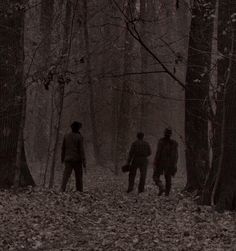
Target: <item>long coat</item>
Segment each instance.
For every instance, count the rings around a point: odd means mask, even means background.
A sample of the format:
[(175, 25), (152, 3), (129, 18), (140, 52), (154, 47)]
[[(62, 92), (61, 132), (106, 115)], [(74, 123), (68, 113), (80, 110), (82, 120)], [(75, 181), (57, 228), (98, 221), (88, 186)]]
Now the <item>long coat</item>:
[(83, 138), (81, 134), (79, 133), (70, 132), (64, 136), (63, 144), (62, 145), (61, 158), (62, 162), (81, 162), (85, 163), (85, 154), (83, 142)]
[(128, 162), (130, 164), (136, 166), (140, 166), (147, 165), (148, 161), (147, 159), (151, 154), (151, 150), (150, 146), (146, 141), (140, 140), (136, 140), (131, 146), (129, 153)]
[(178, 144), (176, 141), (165, 137), (160, 139), (158, 144), (157, 151), (155, 156), (154, 165), (154, 174), (158, 176), (163, 174), (168, 175), (173, 175), (175, 174), (177, 170), (178, 150)]

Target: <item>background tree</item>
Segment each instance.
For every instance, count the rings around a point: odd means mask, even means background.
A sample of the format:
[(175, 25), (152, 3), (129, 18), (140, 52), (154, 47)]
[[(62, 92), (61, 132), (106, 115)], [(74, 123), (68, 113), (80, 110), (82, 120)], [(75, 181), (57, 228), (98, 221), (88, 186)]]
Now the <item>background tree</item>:
[(16, 186), (21, 185), (34, 185), (34, 181), (33, 181), (26, 162), (24, 146), (24, 137), (23, 133), (24, 127), (25, 103), (24, 72), (24, 20), (24, 7), (21, 1), (3, 1), (5, 2), (0, 4), (0, 48), (1, 62), (0, 73), (1, 77), (0, 82), (1, 109), (0, 116), (1, 120), (0, 133), (0, 146), (1, 158), (0, 171), (1, 175), (0, 182), (0, 188), (10, 187), (14, 182)]
[[(209, 168), (209, 155), (208, 132), (208, 120), (209, 90), (211, 67), (211, 61), (212, 43), (214, 19), (215, 7), (216, 1), (193, 1), (192, 16), (189, 39), (188, 57), (186, 81), (185, 94), (185, 130), (186, 152), (187, 183), (185, 189), (188, 191), (192, 191), (202, 189), (206, 173)], [(203, 169), (200, 164), (203, 161), (207, 162)]]
[(218, 126), (217, 135), (218, 159), (212, 163), (218, 165), (213, 166), (207, 181), (203, 201), (207, 203), (211, 202), (212, 205), (216, 204), (217, 210), (221, 211), (224, 210), (232, 210), (236, 209), (236, 185), (235, 181), (236, 177), (235, 170), (235, 152), (236, 150), (234, 142), (236, 133), (235, 128), (235, 117), (234, 115), (236, 110), (235, 101), (236, 90), (235, 87), (235, 65), (236, 41), (235, 37), (236, 25), (235, 19), (236, 7), (234, 1), (219, 1), (218, 28), (218, 50), (220, 56), (218, 60), (218, 80), (219, 92), (217, 98), (218, 100), (216, 112), (220, 114), (217, 118)]

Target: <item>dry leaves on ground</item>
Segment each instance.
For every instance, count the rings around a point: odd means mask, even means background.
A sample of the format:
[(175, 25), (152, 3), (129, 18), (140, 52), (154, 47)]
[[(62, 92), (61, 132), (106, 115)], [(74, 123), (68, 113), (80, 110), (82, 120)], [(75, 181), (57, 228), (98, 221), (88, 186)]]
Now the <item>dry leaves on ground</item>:
[(29, 189), (16, 193), (5, 191), (0, 191), (0, 250), (19, 250), (23, 251), (40, 250), (124, 250), (178, 250), (182, 251), (193, 250), (236, 250), (236, 229), (234, 213), (213, 214), (210, 207), (200, 207), (193, 203), (190, 197), (185, 197), (176, 189), (169, 198), (157, 196), (157, 189), (149, 181), (146, 192), (140, 195), (124, 193), (126, 177), (115, 178), (114, 176), (107, 174), (100, 175), (96, 174), (86, 180), (88, 192), (82, 194), (75, 192), (61, 193), (44, 189)]

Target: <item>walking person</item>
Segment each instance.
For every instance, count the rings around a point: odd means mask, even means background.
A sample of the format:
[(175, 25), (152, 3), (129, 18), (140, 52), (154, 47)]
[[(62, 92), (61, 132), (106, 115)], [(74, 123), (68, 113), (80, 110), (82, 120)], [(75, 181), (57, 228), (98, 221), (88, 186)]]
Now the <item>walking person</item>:
[(136, 174), (138, 169), (139, 169), (140, 173), (140, 178), (139, 182), (138, 191), (140, 193), (144, 192), (145, 185), (146, 179), (148, 162), (148, 158), (151, 154), (151, 149), (149, 144), (145, 141), (144, 140), (144, 133), (140, 132), (137, 135), (137, 139), (136, 141), (132, 143), (129, 153), (127, 164), (130, 165), (129, 176), (129, 183), (127, 193), (129, 193), (133, 191)]
[(63, 140), (61, 156), (61, 160), (65, 165), (62, 182), (61, 189), (62, 193), (66, 190), (66, 186), (69, 179), (73, 170), (74, 170), (75, 174), (76, 184), (76, 190), (82, 192), (83, 190), (83, 169), (87, 170), (86, 169), (86, 162), (83, 142), (83, 138), (80, 132), (81, 126), (83, 125), (79, 122), (76, 121), (71, 124), (71, 132), (65, 135)]
[[(177, 172), (178, 150), (178, 144), (175, 140), (171, 139), (172, 131), (170, 128), (166, 128), (164, 132), (164, 137), (160, 139), (158, 144), (157, 151), (155, 157), (154, 164), (154, 168), (153, 179), (156, 184), (159, 188), (159, 194), (157, 195), (161, 196), (165, 191), (165, 195), (168, 196), (170, 192), (172, 183), (172, 178), (175, 174)], [(162, 174), (165, 178), (165, 189), (162, 182), (160, 178)]]

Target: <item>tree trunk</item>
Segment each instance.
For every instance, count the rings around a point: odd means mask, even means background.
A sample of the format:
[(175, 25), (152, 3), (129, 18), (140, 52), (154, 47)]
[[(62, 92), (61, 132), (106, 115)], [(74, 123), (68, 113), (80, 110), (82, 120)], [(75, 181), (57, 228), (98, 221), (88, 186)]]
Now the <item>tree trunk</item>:
[(218, 62), (218, 77), (219, 81), (218, 85), (221, 85), (224, 93), (222, 102), (219, 108), (223, 114), (221, 141), (221, 152), (219, 153), (220, 159), (217, 172), (212, 182), (214, 185), (213, 193), (211, 194), (212, 202), (216, 203), (216, 207), (218, 211), (229, 210), (236, 210), (236, 159), (235, 155), (236, 149), (236, 95), (236, 88), (235, 83), (236, 73), (235, 69), (236, 41), (236, 24), (235, 20), (236, 6), (233, 0), (224, 1), (220, 0), (219, 3), (218, 50), (222, 57)]
[(61, 70), (57, 79), (58, 85), (58, 100), (57, 121), (55, 133), (55, 138), (53, 150), (52, 163), (50, 171), (49, 184), (49, 188), (52, 188), (54, 184), (55, 172), (56, 161), (58, 156), (59, 148), (60, 132), (61, 128), (62, 116), (64, 104), (65, 87), (66, 81), (66, 73), (68, 69), (69, 65), (70, 56), (72, 39), (73, 28), (74, 24), (75, 14), (77, 10), (78, 2), (78, 0), (77, 0), (73, 9), (73, 17), (72, 14), (72, 7), (73, 7), (72, 3), (68, 0), (67, 0), (66, 4), (66, 8), (64, 28), (64, 33), (62, 51), (62, 57), (63, 59), (60, 66)]
[[(112, 81), (112, 101), (111, 130), (111, 154), (113, 163), (116, 169), (117, 152), (118, 124), (119, 109), (120, 93), (118, 89), (122, 81), (122, 79), (118, 78)], [(115, 46), (113, 46), (111, 61), (112, 69), (111, 71), (115, 73), (120, 74), (122, 67), (122, 57), (120, 57), (120, 53), (121, 53), (119, 48), (123, 46), (123, 42), (121, 39), (117, 39), (114, 43)], [(117, 26), (122, 27), (122, 20), (117, 20), (116, 26), (112, 26), (113, 30), (113, 36), (121, 35), (124, 31), (122, 29), (118, 29)], [(120, 14), (118, 8), (113, 4), (111, 7), (112, 16), (116, 16)], [(119, 2), (122, 6), (124, 0), (123, 0)], [(110, 22), (112, 21), (111, 19)]]
[[(40, 69), (44, 76), (48, 75), (48, 70), (52, 61), (52, 55), (51, 51), (52, 37), (53, 24), (54, 12), (54, 0), (41, 0), (40, 21), (41, 41), (40, 54)], [(41, 176), (44, 175), (43, 181), (43, 185), (46, 186), (46, 177), (49, 165), (49, 160), (51, 160), (51, 151), (50, 153), (52, 141), (52, 136), (53, 108), (50, 103), (51, 96), (52, 91), (48, 90), (50, 93), (46, 93), (49, 95), (45, 95), (45, 88), (42, 84), (36, 90), (45, 101), (46, 99), (46, 103), (40, 105), (41, 110), (42, 109), (41, 113), (48, 114), (48, 107), (52, 108), (51, 116), (45, 118), (47, 122), (50, 126), (49, 127), (48, 138), (46, 134), (45, 136), (46, 131), (45, 124), (42, 123), (41, 117), (39, 118), (37, 129), (37, 135), (40, 135), (36, 138), (43, 138), (48, 140), (42, 140), (42, 146), (38, 140), (35, 145), (35, 152), (39, 148), (44, 150), (46, 143), (48, 149), (44, 169), (44, 173), (41, 169)]]
[[(208, 134), (208, 112), (209, 92), (209, 88), (211, 65), (211, 59), (212, 41), (215, 5), (215, 0), (209, 0), (203, 3), (195, 0), (193, 4), (189, 43), (188, 59), (185, 96), (185, 126), (186, 148), (186, 159), (187, 181), (185, 189), (188, 191), (201, 190), (203, 186), (206, 172), (209, 168), (209, 157)], [(202, 167), (201, 163), (205, 163)]]
[[(48, 170), (52, 154), (55, 154), (53, 153), (52, 152), (52, 144), (53, 128), (53, 122), (54, 106), (54, 99), (53, 94), (52, 92), (51, 99), (51, 111), (49, 125), (49, 143), (47, 149), (47, 157), (44, 170), (43, 177), (43, 186), (45, 187), (47, 182), (47, 178)], [(54, 175), (54, 174), (55, 173), (51, 174)]]
[(232, 38), (233, 34), (231, 29), (226, 35), (225, 31), (229, 29), (229, 24), (225, 21), (229, 19), (230, 15), (229, 14), (228, 1), (226, 5), (223, 1), (219, 1), (218, 8), (218, 27), (217, 38), (218, 53), (222, 56), (218, 60), (217, 71), (218, 69), (218, 77), (216, 103), (216, 110), (215, 115), (213, 119), (212, 125), (213, 129), (213, 137), (212, 144), (213, 156), (211, 169), (204, 188), (203, 193), (201, 200), (201, 204), (211, 204), (211, 197), (213, 196), (216, 201), (219, 194), (219, 188), (214, 191), (215, 195), (212, 195), (216, 180), (218, 171), (221, 165), (222, 153), (222, 146), (223, 142), (222, 139), (222, 135), (224, 134), (222, 126), (223, 124), (223, 113), (225, 116), (225, 107), (224, 103), (226, 93), (225, 92), (225, 87), (229, 79), (229, 68), (231, 63), (230, 54), (232, 50)]
[[(140, 28), (140, 35), (145, 43), (147, 44), (146, 34), (147, 10), (147, 1), (145, 0), (140, 0), (140, 23), (141, 21)], [(140, 98), (142, 99), (141, 100), (140, 118), (139, 129), (141, 131), (145, 131), (146, 117), (146, 99), (144, 96)], [(140, 45), (141, 63), (141, 72), (145, 72), (147, 70), (147, 66), (148, 60), (147, 53), (145, 49), (142, 45)], [(142, 93), (146, 93), (147, 91), (147, 75), (143, 74), (141, 74), (140, 83), (140, 85)]]
[(47, 71), (49, 66), (51, 62), (51, 35), (53, 26), (54, 6), (54, 0), (42, 0), (41, 3), (41, 10), (40, 23), (40, 27), (42, 35), (41, 55), (41, 65), (43, 72)]
[(26, 108), (26, 91), (24, 87), (23, 90), (22, 99), (21, 110), (21, 114), (19, 130), (18, 138), (17, 142), (16, 159), (14, 182), (14, 187), (17, 188), (21, 186), (29, 186), (27, 185), (35, 186), (35, 183), (28, 167), (25, 154), (24, 139), (25, 118)]
[(0, 188), (8, 188), (14, 184), (15, 186), (24, 185), (35, 185), (26, 162), (24, 147), (23, 131), (24, 127), (25, 100), (24, 77), (24, 12), (18, 9), (17, 6), (21, 4), (21, 1), (13, 0), (15, 1), (6, 1), (0, 4), (0, 13), (7, 13), (0, 16), (0, 24), (1, 22), (0, 33), (0, 60), (1, 67), (0, 70), (0, 122), (0, 173)]
[[(116, 175), (119, 172), (118, 166), (122, 163), (120, 162), (124, 161), (127, 157), (127, 152), (129, 145), (130, 123), (130, 107), (131, 103), (129, 91), (131, 87), (132, 82), (130, 76), (126, 76), (126, 74), (132, 71), (132, 59), (131, 55), (133, 48), (134, 44), (134, 40), (127, 29), (125, 32), (124, 45), (124, 66), (123, 71), (124, 77), (122, 85), (121, 95), (118, 114), (117, 137), (115, 168)], [(125, 15), (131, 19), (135, 13), (135, 8), (136, 0), (128, 0)]]
[(94, 84), (92, 78), (92, 74), (91, 70), (92, 70), (91, 64), (90, 43), (88, 27), (88, 13), (87, 0), (83, 0), (83, 10), (84, 18), (83, 22), (84, 28), (84, 39), (85, 47), (86, 67), (86, 74), (88, 83), (89, 93), (89, 98), (90, 116), (92, 132), (92, 139), (95, 159), (97, 164), (101, 164), (100, 157), (100, 149), (98, 137), (98, 129), (96, 117), (95, 103), (94, 92)]

